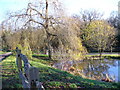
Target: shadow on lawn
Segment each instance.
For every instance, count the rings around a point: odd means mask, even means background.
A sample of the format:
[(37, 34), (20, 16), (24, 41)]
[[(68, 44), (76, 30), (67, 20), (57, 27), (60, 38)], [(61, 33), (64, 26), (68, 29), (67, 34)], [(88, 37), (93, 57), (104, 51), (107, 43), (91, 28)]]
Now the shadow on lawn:
[(51, 88), (53, 87), (60, 88), (61, 86), (65, 88), (80, 88), (78, 87), (85, 88), (104, 88), (108, 87), (106, 88), (117, 87), (111, 83), (102, 82), (93, 80), (85, 79), (79, 76), (76, 76), (69, 73), (65, 71), (62, 71), (58, 69), (50, 68), (40, 68), (40, 82), (43, 82), (43, 84), (45, 87), (46, 88)]
[[(50, 58), (46, 55), (39, 55), (41, 54), (38, 55), (34, 54), (36, 55), (32, 55), (32, 57), (38, 59), (36, 61), (40, 62), (44, 64), (51, 65), (52, 66), (57, 60), (48, 59)], [(38, 61), (39, 58), (40, 61)], [(35, 60), (34, 59), (34, 61), (35, 61)]]
[(32, 55), (32, 57), (39, 59), (45, 60), (48, 61), (49, 59), (49, 57), (45, 55)]
[(5, 89), (6, 90), (12, 88), (22, 88), (22, 84), (20, 82), (19, 78), (17, 76), (9, 75), (11, 76), (6, 75), (8, 76), (5, 75), (3, 76), (8, 78), (3, 78), (2, 81), (2, 89), (4, 90)]

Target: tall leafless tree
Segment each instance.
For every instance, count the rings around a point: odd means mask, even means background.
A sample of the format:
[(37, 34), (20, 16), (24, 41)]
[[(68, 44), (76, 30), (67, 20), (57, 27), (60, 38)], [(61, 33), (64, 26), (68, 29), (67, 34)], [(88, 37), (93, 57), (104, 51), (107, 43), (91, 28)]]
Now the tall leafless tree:
[(49, 8), (53, 8), (48, 5), (52, 4), (54, 7), (55, 5), (54, 9), (57, 8), (56, 11), (58, 8), (57, 4), (58, 5), (60, 6), (58, 0), (50, 0), (52, 1), (45, 0), (41, 0), (36, 4), (37, 3), (33, 4), (32, 2), (28, 3), (28, 5), (27, 9), (22, 11), (22, 13), (20, 12), (13, 14), (13, 13), (9, 15), (9, 18), (2, 23), (3, 27), (6, 22), (11, 23), (11, 20), (13, 20), (14, 24), (13, 26), (16, 31), (16, 28), (22, 28), (26, 29), (24, 28), (28, 27), (32, 25), (35, 28), (39, 26), (42, 28), (43, 28), (43, 29), (46, 34), (47, 39), (46, 40), (45, 42), (47, 43), (47, 46), (49, 54), (49, 58), (51, 59), (51, 48), (50, 41), (51, 37), (58, 36), (54, 34), (52, 34), (49, 30), (50, 25), (51, 27), (55, 26), (52, 24), (55, 24), (55, 19), (51, 14), (50, 16), (51, 12), (49, 15)]

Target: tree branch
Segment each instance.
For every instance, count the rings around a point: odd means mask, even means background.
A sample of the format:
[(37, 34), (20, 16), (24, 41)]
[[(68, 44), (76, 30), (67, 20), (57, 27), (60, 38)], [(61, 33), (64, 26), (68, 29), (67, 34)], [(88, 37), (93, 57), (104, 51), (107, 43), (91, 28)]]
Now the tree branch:
[[(45, 17), (43, 17), (42, 13), (41, 13), (37, 10), (36, 9), (31, 7), (30, 4), (30, 2), (28, 5), (30, 9), (36, 12), (40, 15), (42, 19), (45, 19)], [(29, 10), (29, 9), (28, 8), (28, 10)]]
[(32, 21), (32, 22), (42, 25), (45, 29), (45, 25), (33, 19), (29, 19), (24, 25), (24, 26), (28, 25), (26, 24)]

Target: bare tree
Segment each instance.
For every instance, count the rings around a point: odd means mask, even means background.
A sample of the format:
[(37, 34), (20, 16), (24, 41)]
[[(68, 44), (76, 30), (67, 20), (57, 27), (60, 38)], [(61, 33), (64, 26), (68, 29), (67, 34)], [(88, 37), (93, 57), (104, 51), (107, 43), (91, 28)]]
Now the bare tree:
[(35, 28), (40, 27), (42, 30), (42, 27), (44, 31), (46, 34), (46, 38), (47, 36), (46, 40), (49, 53), (49, 57), (51, 60), (51, 51), (50, 40), (52, 36), (58, 36), (54, 34), (53, 35), (50, 31), (49, 33), (49, 27), (53, 27), (54, 25), (55, 23), (56, 25), (55, 19), (57, 16), (54, 17), (50, 14), (53, 14), (48, 12), (50, 11), (49, 8), (51, 9), (53, 7), (50, 7), (50, 5), (52, 6), (53, 4), (54, 8), (55, 11), (55, 9), (58, 10), (60, 5), (59, 4), (58, 0), (50, 0), (52, 1), (44, 0), (46, 1), (41, 0), (37, 2), (32, 2), (28, 3), (28, 6), (26, 10), (22, 10), (21, 12), (15, 13), (13, 15), (13, 13), (9, 15), (9, 18), (5, 21), (3, 23), (3, 27), (6, 21), (7, 22), (11, 22), (12, 19), (14, 23), (13, 29), (17, 30), (18, 28), (22, 28), (24, 29), (30, 26), (34, 27)]
[[(37, 1), (37, 0), (29, 3), (27, 9), (20, 11), (22, 12), (14, 13), (10, 14), (8, 20), (7, 20), (3, 22), (3, 26), (7, 25), (5, 24), (6, 22), (8, 23), (12, 22), (12, 29), (14, 29), (16, 33), (20, 31), (20, 39), (19, 44), (23, 45), (25, 40), (26, 41), (30, 44), (30, 46), (33, 50), (34, 48), (38, 49), (47, 47), (49, 53), (49, 57), (51, 60), (52, 49), (58, 49), (62, 51), (63, 54), (65, 50), (69, 57), (73, 57), (73, 61), (76, 57), (79, 61), (83, 55), (85, 48), (82, 46), (81, 39), (77, 36), (79, 28), (78, 29), (78, 24), (75, 19), (64, 15), (64, 10), (62, 10), (60, 5), (62, 5), (57, 1), (59, 0), (43, 0)], [(38, 31), (38, 30), (42, 30), (43, 31)], [(59, 57), (61, 57), (60, 55)], [(69, 60), (68, 58), (67, 60)], [(76, 55), (73, 55), (74, 54)]]
[(120, 17), (118, 16), (118, 12), (112, 11), (114, 12), (111, 12), (110, 16), (107, 20), (110, 25), (117, 29), (116, 31), (117, 33), (116, 32), (117, 36), (116, 35), (117, 39), (117, 44), (116, 42), (117, 46), (118, 47), (115, 47), (118, 52), (120, 50), (118, 50), (120, 46)]
[(116, 11), (116, 14), (115, 12), (111, 12), (110, 17), (107, 19), (108, 23), (116, 28), (118, 28), (119, 23), (119, 19)]
[(81, 10), (80, 13), (79, 17), (82, 22), (83, 22), (83, 26), (84, 28), (88, 26), (89, 26), (90, 22), (94, 21), (95, 20), (102, 19), (100, 18), (104, 15), (100, 13), (96, 10)]

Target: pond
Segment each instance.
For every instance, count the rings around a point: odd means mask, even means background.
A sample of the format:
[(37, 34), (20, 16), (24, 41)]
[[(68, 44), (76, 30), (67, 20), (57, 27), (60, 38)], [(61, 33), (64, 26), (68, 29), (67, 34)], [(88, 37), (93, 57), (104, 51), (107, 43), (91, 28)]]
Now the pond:
[(104, 79), (102, 78), (106, 78), (106, 75), (112, 80), (116, 82), (118, 82), (119, 79), (120, 81), (120, 76), (119, 78), (120, 74), (120, 60), (114, 59), (115, 60), (111, 59), (105, 59), (101, 60), (86, 60), (80, 61), (78, 64), (78, 61), (75, 65), (74, 63), (74, 67), (78, 69), (80, 73), (88, 78), (99, 80)]
[(118, 82), (118, 79), (120, 82), (120, 60), (118, 59), (106, 59), (100, 60), (96, 59), (98, 60), (89, 60), (75, 61), (71, 61), (63, 62), (62, 60), (61, 64), (59, 61), (59, 63), (55, 63), (54, 66), (55, 67), (66, 71), (70, 70), (68, 68), (72, 67), (71, 66), (75, 68), (77, 71), (78, 73), (79, 71), (80, 75), (84, 76), (86, 78), (97, 80), (101, 80), (107, 76), (113, 81), (116, 82)]

